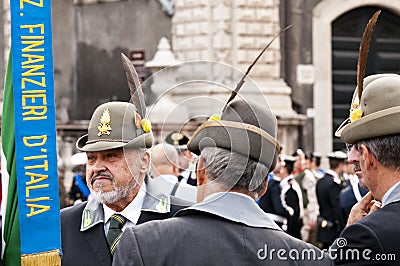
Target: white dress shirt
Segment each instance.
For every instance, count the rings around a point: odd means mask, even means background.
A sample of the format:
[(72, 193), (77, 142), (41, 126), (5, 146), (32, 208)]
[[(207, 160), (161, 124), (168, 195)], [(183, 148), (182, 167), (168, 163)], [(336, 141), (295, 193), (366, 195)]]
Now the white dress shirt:
[(121, 212), (116, 212), (110, 208), (103, 204), (104, 216), (104, 229), (106, 236), (107, 234), (110, 223), (110, 218), (114, 213), (120, 214), (127, 218), (127, 222), (125, 224), (122, 229), (123, 232), (126, 228), (135, 226), (140, 216), (142, 207), (146, 193), (146, 185), (144, 181), (138, 193), (131, 203)]

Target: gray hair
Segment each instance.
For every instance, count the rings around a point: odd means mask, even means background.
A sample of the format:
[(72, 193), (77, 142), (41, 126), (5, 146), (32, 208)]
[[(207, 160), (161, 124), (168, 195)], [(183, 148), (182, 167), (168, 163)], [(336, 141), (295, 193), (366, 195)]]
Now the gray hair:
[[(400, 134), (396, 134), (394, 135), (382, 136), (368, 139), (359, 141), (357, 145), (364, 144), (375, 157), (383, 166), (396, 171), (400, 171)], [(359, 147), (356, 148), (360, 151)]]
[(263, 164), (252, 160), (238, 153), (216, 147), (205, 147), (200, 154), (205, 166), (205, 171), (207, 178), (216, 182), (221, 185), (225, 189), (233, 189), (248, 192), (254, 192), (258, 194), (263, 191), (266, 185), (269, 168)]

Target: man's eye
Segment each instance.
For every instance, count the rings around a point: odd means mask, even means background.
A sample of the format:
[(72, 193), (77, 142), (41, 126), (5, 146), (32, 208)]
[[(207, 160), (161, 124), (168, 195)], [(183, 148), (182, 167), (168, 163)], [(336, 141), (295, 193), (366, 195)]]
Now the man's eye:
[(116, 153), (111, 153), (107, 154), (107, 157), (114, 158), (114, 157), (118, 157), (118, 154)]

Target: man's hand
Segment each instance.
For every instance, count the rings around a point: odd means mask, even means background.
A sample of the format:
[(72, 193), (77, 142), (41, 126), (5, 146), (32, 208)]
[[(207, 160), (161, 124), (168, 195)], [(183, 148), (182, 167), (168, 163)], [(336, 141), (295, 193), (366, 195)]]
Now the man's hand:
[(355, 223), (363, 218), (368, 215), (381, 208), (381, 203), (377, 201), (375, 201), (373, 197), (371, 192), (368, 192), (361, 200), (352, 207), (346, 226), (348, 226)]

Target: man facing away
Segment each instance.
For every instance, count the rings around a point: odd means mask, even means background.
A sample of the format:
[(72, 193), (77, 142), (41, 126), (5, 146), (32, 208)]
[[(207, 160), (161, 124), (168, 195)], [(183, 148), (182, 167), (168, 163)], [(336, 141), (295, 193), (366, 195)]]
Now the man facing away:
[[(326, 261), (318, 249), (286, 234), (259, 208), (255, 201), (266, 191), (269, 173), (275, 166), (279, 150), (279, 145), (276, 140), (276, 118), (268, 108), (241, 100), (234, 100), (227, 106), (220, 119), (207, 121), (194, 132), (187, 147), (195, 153), (200, 155), (197, 168), (198, 187), (197, 204), (178, 212), (174, 218), (168, 220), (148, 223), (125, 231), (115, 255), (113, 265), (281, 265), (318, 265), (331, 264), (331, 261)], [(312, 253), (319, 257), (312, 260), (304, 260), (301, 254)], [(300, 256), (289, 257), (294, 252)]]
[(194, 169), (195, 160), (194, 156), (191, 151), (187, 147), (187, 143), (189, 139), (186, 135), (181, 132), (173, 131), (165, 138), (166, 143), (173, 145), (176, 149), (178, 153), (178, 161), (179, 171), (178, 178), (179, 182), (187, 184), (194, 186), (198, 186), (197, 185), (196, 175)]

